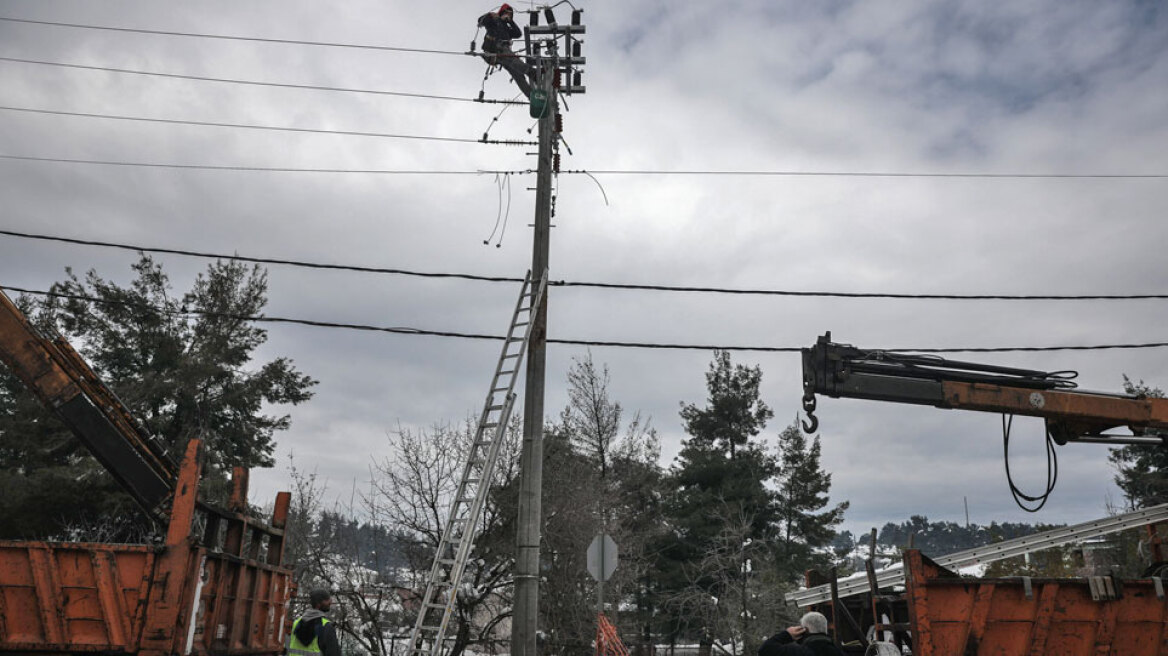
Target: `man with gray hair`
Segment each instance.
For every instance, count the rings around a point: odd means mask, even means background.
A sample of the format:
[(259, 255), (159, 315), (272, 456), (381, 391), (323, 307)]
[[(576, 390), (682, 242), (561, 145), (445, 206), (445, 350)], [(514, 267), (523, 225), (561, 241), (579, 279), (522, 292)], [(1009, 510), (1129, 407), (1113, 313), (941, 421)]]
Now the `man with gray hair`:
[(813, 656), (843, 656), (843, 652), (835, 644), (828, 634), (828, 621), (822, 613), (810, 612), (801, 617), (799, 626), (792, 626), (768, 639), (759, 649), (759, 656), (784, 656), (800, 653), (788, 649), (797, 645)]

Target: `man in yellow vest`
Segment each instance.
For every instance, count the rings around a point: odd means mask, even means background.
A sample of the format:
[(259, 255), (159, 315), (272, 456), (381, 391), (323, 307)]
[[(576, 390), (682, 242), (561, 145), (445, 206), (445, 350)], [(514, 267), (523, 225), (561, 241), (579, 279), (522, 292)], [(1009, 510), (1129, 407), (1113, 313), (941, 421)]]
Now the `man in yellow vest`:
[(335, 626), (326, 616), (331, 607), (332, 599), (331, 592), (324, 589), (313, 589), (309, 596), (310, 609), (294, 622), (287, 651), (290, 656), (342, 656)]

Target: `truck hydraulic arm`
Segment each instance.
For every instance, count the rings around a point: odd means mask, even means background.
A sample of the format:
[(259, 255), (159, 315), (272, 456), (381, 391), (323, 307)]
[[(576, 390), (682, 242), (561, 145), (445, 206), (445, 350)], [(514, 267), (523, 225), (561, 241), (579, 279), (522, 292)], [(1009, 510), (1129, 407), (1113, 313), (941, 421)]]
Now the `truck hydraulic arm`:
[[(856, 398), (1045, 418), (1048, 433), (1057, 443), (1088, 442), (1111, 444), (1165, 444), (1168, 430), (1168, 399), (1144, 398), (1125, 395), (1076, 391), (1075, 372), (1066, 371), (1046, 372), (948, 360), (934, 356), (858, 349), (853, 346), (833, 343), (829, 331), (813, 347), (802, 350), (804, 395), (803, 405), (809, 419), (803, 426), (809, 433), (817, 430), (816, 393), (836, 398)], [(1131, 430), (1130, 435), (1104, 433), (1123, 426)]]
[(142, 430), (122, 403), (101, 381), (64, 338), (50, 339), (43, 337), (11, 300), (0, 290), (0, 359), (12, 373), (73, 431), (88, 449), (148, 513), (159, 513), (171, 495), (177, 479), (177, 465), (146, 432)]

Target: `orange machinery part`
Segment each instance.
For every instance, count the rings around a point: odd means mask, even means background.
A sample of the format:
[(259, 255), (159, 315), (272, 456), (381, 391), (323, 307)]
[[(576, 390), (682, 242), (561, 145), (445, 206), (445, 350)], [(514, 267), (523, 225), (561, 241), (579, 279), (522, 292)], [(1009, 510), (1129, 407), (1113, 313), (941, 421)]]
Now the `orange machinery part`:
[[(0, 651), (9, 653), (58, 654), (97, 652), (159, 656), (166, 654), (282, 654), (288, 624), (287, 609), (293, 590), (291, 571), (281, 566), (284, 527), (290, 496), (279, 493), (271, 527), (241, 514), (207, 514), (207, 530), (201, 542), (193, 535), (200, 467), (199, 440), (189, 444), (175, 491), (165, 545), (161, 546), (0, 541)], [(246, 498), (246, 470), (237, 469), (231, 510), (239, 510)], [(222, 547), (216, 549), (218, 527), (225, 520), (227, 528)]]
[(1168, 602), (1149, 579), (1123, 581), (1117, 598), (1093, 598), (1087, 579), (1031, 579), (1029, 596), (1023, 579), (964, 579), (932, 562), (916, 550), (906, 550), (904, 558), (906, 570), (906, 592), (915, 656), (1039, 656), (1051, 653), (1066, 656), (1098, 656), (1115, 655), (1168, 656)]

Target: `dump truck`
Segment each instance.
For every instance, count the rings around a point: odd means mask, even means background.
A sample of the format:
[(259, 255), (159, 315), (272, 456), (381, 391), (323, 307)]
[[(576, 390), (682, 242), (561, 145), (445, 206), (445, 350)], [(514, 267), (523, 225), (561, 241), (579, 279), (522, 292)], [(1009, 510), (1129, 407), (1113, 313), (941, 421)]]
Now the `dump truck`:
[(144, 511), (167, 526), (160, 544), (120, 544), (0, 540), (0, 651), (25, 654), (244, 655), (282, 654), (290, 626), (289, 605), (295, 589), (291, 570), (283, 565), (286, 523), (291, 499), (289, 492), (278, 492), (269, 522), (248, 514), (248, 470), (234, 468), (229, 506), (223, 509), (198, 498), (203, 446), (201, 440), (191, 439), (178, 463), (141, 425), (64, 338), (41, 335), (10, 298), (0, 290), (0, 361), (77, 437)]
[[(1136, 654), (1168, 656), (1168, 604), (1163, 576), (1168, 567), (1164, 543), (1168, 536), (1168, 503), (934, 558), (910, 547), (903, 551), (903, 562), (878, 571), (870, 557), (862, 573), (839, 581), (833, 572), (807, 571), (804, 588), (786, 595), (787, 602), (824, 613), (830, 620), (833, 637), (849, 654), (910, 653), (916, 656), (1013, 656), (1053, 654), (1072, 656)], [(833, 342), (829, 332), (802, 352), (805, 430), (812, 434), (818, 427), (816, 395), (860, 399), (1043, 418), (1051, 448), (1072, 443), (1166, 447), (1168, 443), (1168, 399), (1078, 390), (1071, 371), (1040, 371), (943, 359), (935, 355), (864, 349)], [(1143, 530), (1150, 562), (1140, 578), (1123, 579), (1113, 574), (1072, 578), (982, 578), (959, 574), (961, 569), (1071, 543), (1091, 540), (1124, 530)], [(1051, 480), (1044, 495), (1022, 498), (1043, 502), (1054, 487)]]

